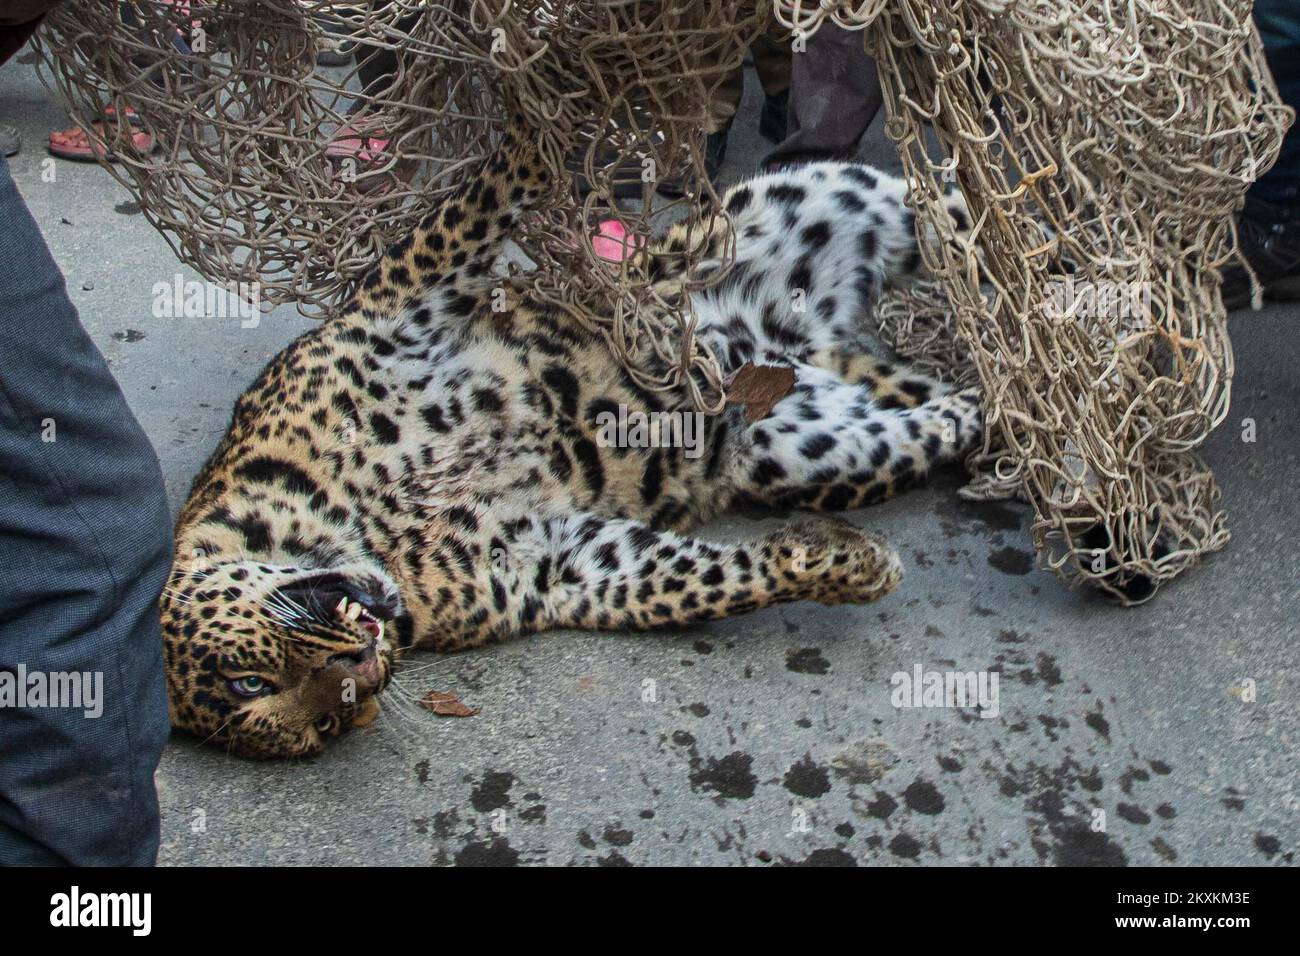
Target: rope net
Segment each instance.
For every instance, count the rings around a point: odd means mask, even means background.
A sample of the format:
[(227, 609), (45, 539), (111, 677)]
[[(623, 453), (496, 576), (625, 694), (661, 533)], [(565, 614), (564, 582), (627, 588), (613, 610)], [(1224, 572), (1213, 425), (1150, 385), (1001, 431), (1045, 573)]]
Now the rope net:
[(922, 365), (969, 379), (972, 368), (984, 390), (985, 448), (967, 463), (975, 476), (963, 493), (975, 499), (1023, 495), (1036, 511), (1032, 531), (1039, 558), (1067, 581), (1085, 580), (1132, 604), (1229, 540), (1215, 479), (1195, 450), (1227, 414), (1233, 367), (1218, 269), (1235, 255), (1234, 215), (1248, 186), (1273, 163), (1293, 113), (1280, 102), (1246, 3), (1209, 0), (969, 0), (956, 4), (916, 0), (806, 8), (779, 2), (783, 22), (808, 32), (825, 19), (865, 32), (867, 48), (877, 59), (888, 112), (887, 132), (897, 143), (921, 218), (941, 230), (940, 196), (947, 181), (958, 183), (975, 219), (971, 239), (930, 245), (927, 266), (937, 279), (882, 304), (878, 314), (882, 333), (901, 353)]
[[(1135, 579), (1164, 583), (1229, 538), (1213, 478), (1195, 451), (1227, 412), (1233, 365), (1216, 270), (1236, 254), (1232, 219), (1247, 186), (1273, 162), (1292, 112), (1280, 103), (1243, 0), (750, 0), (501, 0), (350, 2), (327, 0), (82, 0), (59, 7), (39, 34), (47, 71), (81, 127), (119, 162), (108, 166), (183, 260), (212, 282), (254, 289), (262, 306), (292, 302), (312, 317), (335, 313), (376, 258), (444, 197), (467, 186), (511, 110), (527, 117), (560, 187), (555, 203), (526, 223), (518, 243), (537, 268), (512, 278), (605, 337), (615, 357), (643, 386), (685, 394), (696, 408), (718, 412), (726, 399), (719, 363), (694, 336), (689, 299), (655, 293), (652, 238), (667, 220), (698, 219), (703, 236), (727, 225), (703, 169), (703, 133), (711, 97), (763, 30), (794, 35), (796, 49), (827, 22), (861, 33), (881, 72), (889, 136), (898, 143), (921, 229), (947, 240), (925, 247), (931, 279), (887, 296), (873, 317), (883, 338), (909, 361), (946, 379), (982, 384), (987, 427), (984, 446), (969, 459), (968, 498), (1022, 496), (1034, 505), (1033, 540), (1042, 560), (1070, 583), (1086, 580), (1130, 602)], [(955, 183), (975, 217), (969, 236), (954, 237), (938, 200)], [(625, 256), (597, 255), (600, 223), (614, 218), (628, 235)], [(723, 277), (687, 254), (685, 287), (700, 287)], [(675, 181), (682, 198), (665, 202), (655, 187)]]

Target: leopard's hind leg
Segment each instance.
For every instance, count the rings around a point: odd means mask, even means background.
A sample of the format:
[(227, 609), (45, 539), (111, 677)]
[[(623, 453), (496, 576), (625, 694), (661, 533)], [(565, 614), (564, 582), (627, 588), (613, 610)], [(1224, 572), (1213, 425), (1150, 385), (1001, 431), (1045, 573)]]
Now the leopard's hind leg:
[[(435, 305), (450, 316), (469, 316), (478, 306), (478, 297), (492, 283), (491, 268), (523, 211), (534, 208), (549, 191), (551, 178), (543, 162), (534, 137), (520, 117), (514, 117), (493, 154), (485, 162), (480, 173), (464, 191), (450, 195), (420, 222), (412, 233), (391, 246), (360, 284), (356, 298), (363, 312), (381, 313), (400, 306)], [(439, 293), (439, 301), (429, 302), (430, 293)]]
[(900, 400), (887, 407), (876, 401), (870, 386), (843, 384), (824, 371), (803, 369), (797, 390), (778, 404), (770, 417), (751, 427), (751, 446), (738, 463), (737, 490), (739, 499), (773, 506), (836, 511), (879, 502), (920, 481), (934, 466), (958, 459), (975, 444), (982, 430), (979, 397), (975, 389), (933, 397), (907, 408)]

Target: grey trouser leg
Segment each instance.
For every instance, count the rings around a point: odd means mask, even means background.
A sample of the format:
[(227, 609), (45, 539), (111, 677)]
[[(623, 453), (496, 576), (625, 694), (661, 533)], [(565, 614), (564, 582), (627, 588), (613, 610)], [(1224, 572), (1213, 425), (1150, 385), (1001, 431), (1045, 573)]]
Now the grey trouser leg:
[[(766, 95), (775, 96), (789, 89), (791, 81), (791, 42), (783, 36), (761, 35), (750, 46), (755, 71)], [(744, 84), (744, 65), (739, 63), (730, 74), (725, 77), (714, 92), (709, 104), (706, 133), (712, 133), (727, 129), (737, 113), (743, 96)]]
[[(1283, 102), (1300, 111), (1300, 5), (1294, 0), (1256, 0), (1253, 12), (1263, 43), (1266, 57)], [(1291, 217), (1300, 212), (1300, 141), (1299, 120), (1285, 136), (1278, 160), (1273, 168), (1256, 182), (1249, 192), (1251, 198), (1277, 206), (1279, 212)]]
[[(0, 864), (149, 865), (155, 860), (159, 839), (158, 802), (152, 778), (169, 731), (156, 603), (170, 564), (170, 519), (157, 458), (95, 345), (83, 330), (58, 270), (4, 163), (0, 159)], [(70, 701), (69, 684), (60, 699), (33, 707), (34, 675), (66, 675), (87, 673), (79, 706), (48, 706)], [(27, 700), (4, 700), (5, 684), (12, 690), (21, 664), (27, 675)], [(102, 681), (98, 704), (92, 698), (96, 681)]]
[(851, 158), (856, 154), (859, 143), (883, 102), (875, 61), (864, 52), (862, 33), (848, 31), (827, 22), (807, 39), (804, 51), (792, 53), (788, 137), (764, 158), (763, 167), (828, 158)]

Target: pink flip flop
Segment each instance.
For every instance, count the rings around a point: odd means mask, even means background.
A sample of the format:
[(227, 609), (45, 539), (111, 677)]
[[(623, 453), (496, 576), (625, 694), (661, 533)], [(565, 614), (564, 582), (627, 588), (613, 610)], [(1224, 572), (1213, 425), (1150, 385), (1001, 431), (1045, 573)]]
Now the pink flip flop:
[(389, 160), (389, 140), (386, 134), (379, 132), (375, 133), (361, 132), (350, 124), (345, 124), (335, 132), (325, 151), (326, 156), (335, 162), (350, 158), (355, 159), (359, 165), (367, 166), (378, 165)]

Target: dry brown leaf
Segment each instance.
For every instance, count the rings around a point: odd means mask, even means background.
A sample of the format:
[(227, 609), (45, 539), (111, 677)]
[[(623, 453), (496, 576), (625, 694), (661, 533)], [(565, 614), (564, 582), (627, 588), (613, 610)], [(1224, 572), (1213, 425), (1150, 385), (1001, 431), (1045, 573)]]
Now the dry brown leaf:
[(455, 692), (431, 690), (420, 700), (420, 705), (436, 715), (456, 717), (470, 717), (479, 713), (479, 708), (472, 708), (461, 702)]
[(796, 378), (794, 368), (786, 366), (756, 365), (747, 362), (725, 381), (727, 404), (746, 406), (746, 420), (751, 423), (759, 421), (767, 417), (777, 403), (793, 390)]

